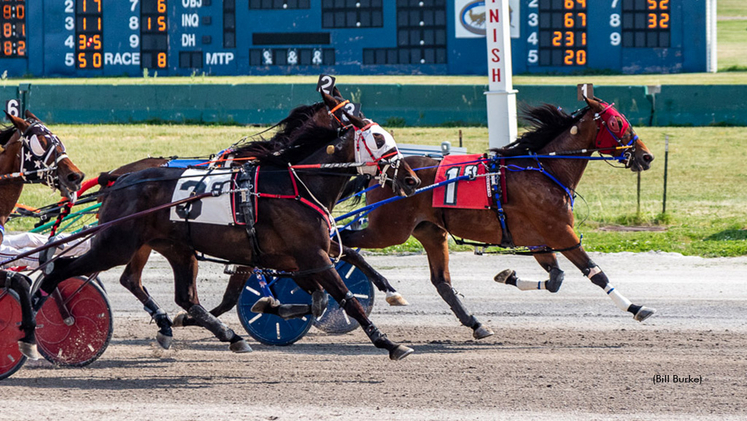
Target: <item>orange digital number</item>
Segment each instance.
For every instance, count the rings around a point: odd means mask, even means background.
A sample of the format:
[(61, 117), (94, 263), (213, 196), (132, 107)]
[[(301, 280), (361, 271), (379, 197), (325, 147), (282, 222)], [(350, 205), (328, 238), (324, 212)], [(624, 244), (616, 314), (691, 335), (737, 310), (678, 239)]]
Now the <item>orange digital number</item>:
[(164, 16), (159, 16), (157, 20), (158, 26), (158, 31), (161, 32), (165, 32), (167, 29), (166, 21), (166, 17)]
[(160, 13), (165, 13), (166, 11), (166, 0), (158, 0), (157, 3), (157, 11)]
[(654, 10), (657, 8), (658, 4), (656, 0), (647, 0), (647, 8), (650, 10)]
[(586, 13), (580, 12), (582, 13), (578, 13), (578, 16), (581, 20), (581, 27), (586, 27), (587, 23), (586, 18), (587, 18)]
[(575, 33), (571, 31), (567, 31), (566, 33), (565, 31), (565, 46), (570, 47), (572, 47), (574, 44), (575, 39), (574, 34)]
[(79, 68), (86, 68), (88, 64), (86, 58), (85, 59), (85, 54), (84, 52), (80, 52), (79, 54), (78, 52), (78, 58)]
[(579, 65), (586, 65), (586, 51), (584, 50), (578, 50), (576, 53), (576, 64)]
[(4, 5), (3, 8), (3, 18), (6, 19), (11, 19), (12, 17), (12, 10), (10, 5)]
[(662, 13), (659, 20), (659, 27), (662, 28), (669, 28), (669, 24), (670, 16), (668, 13)]
[(18, 45), (17, 54), (20, 56), (25, 56), (26, 54), (26, 42), (22, 40), (20, 40), (18, 41)]
[(11, 56), (13, 53), (12, 41), (5, 41), (3, 44), (3, 48), (4, 54), (7, 56)]
[(95, 4), (96, 2), (97, 4), (97, 12), (101, 13), (102, 11), (102, 1), (100, 0), (93, 0)]
[(564, 64), (569, 65), (574, 65), (574, 61), (575, 55), (573, 50), (565, 50)]
[(576, 0), (578, 4), (580, 4), (582, 8), (586, 8), (587, 7), (586, 2), (586, 0)]
[(96, 34), (92, 37), (91, 42), (92, 40), (92, 46), (94, 50), (102, 50), (101, 34)]
[(562, 33), (558, 31), (554, 31), (553, 33), (552, 44), (554, 46), (561, 46), (561, 42), (563, 35)]
[(564, 18), (564, 26), (567, 28), (572, 28), (574, 25), (574, 14), (572, 13), (565, 13)]
[(101, 68), (102, 64), (102, 54), (100, 53), (94, 53), (92, 57), (92, 63), (94, 68)]
[(6, 22), (6, 23), (3, 24), (3, 34), (5, 38), (10, 38), (12, 35), (12, 26), (11, 24)]
[(575, 5), (575, 0), (565, 0), (564, 3), (564, 8), (567, 9), (573, 9)]
[(659, 5), (659, 9), (662, 10), (668, 10), (669, 6), (669, 0), (660, 0)]
[(87, 46), (87, 36), (84, 34), (79, 34), (79, 50), (85, 50)]
[(657, 21), (658, 21), (657, 17), (658, 15), (653, 13), (649, 13), (648, 16), (648, 22), (647, 27), (650, 28), (657, 28)]
[(586, 40), (587, 36), (586, 32), (582, 32), (582, 40), (581, 44), (582, 46), (586, 46), (587, 45), (587, 41)]
[(157, 66), (160, 68), (165, 68), (167, 65), (167, 57), (165, 52), (159, 52), (157, 56)]
[(25, 17), (25, 6), (21, 5), (17, 5), (16, 8), (16, 18), (20, 19), (24, 19)]

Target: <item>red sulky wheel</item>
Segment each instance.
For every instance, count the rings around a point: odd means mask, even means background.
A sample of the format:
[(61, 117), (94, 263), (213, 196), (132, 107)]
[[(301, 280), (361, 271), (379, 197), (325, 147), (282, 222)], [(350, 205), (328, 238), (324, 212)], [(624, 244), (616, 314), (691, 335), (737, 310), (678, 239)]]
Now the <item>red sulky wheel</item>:
[(23, 337), (23, 332), (19, 329), (22, 319), (20, 301), (17, 294), (13, 291), (4, 289), (0, 289), (0, 380), (8, 377), (20, 369), (26, 360), (20, 351), (18, 345), (18, 340)]
[(54, 296), (48, 298), (36, 316), (37, 325), (36, 334), (39, 351), (46, 359), (56, 365), (82, 367), (95, 361), (106, 349), (112, 336), (113, 320), (110, 304), (97, 279), (89, 282), (86, 277), (74, 277), (61, 282), (58, 287), (64, 306), (71, 317), (64, 321), (57, 300)]

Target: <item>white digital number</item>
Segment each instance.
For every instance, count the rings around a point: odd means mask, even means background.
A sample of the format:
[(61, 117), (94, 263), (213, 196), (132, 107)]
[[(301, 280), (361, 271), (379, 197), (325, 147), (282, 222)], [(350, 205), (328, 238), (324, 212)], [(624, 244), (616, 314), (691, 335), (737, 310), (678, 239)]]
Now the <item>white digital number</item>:
[(537, 32), (532, 32), (527, 39), (528, 43), (535, 45), (539, 44), (538, 43), (538, 37)]
[(65, 29), (69, 30), (73, 30), (74, 28), (74, 18), (72, 17), (66, 17), (65, 20)]
[(610, 7), (615, 8), (616, 8), (619, 0), (612, 0), (612, 6)]
[(530, 13), (528, 17), (529, 19), (529, 25), (533, 27), (539, 26), (538, 25), (538, 14), (536, 13)]
[(69, 35), (66, 39), (64, 43), (64, 45), (70, 48), (74, 48), (75, 46), (73, 38), (73, 35)]
[(131, 7), (131, 11), (134, 12), (137, 6), (139, 0), (130, 0), (131, 4), (132, 3)]
[(620, 15), (616, 13), (614, 13), (610, 15), (610, 26), (615, 27), (619, 27), (621, 23), (620, 19)]
[(611, 45), (616, 46), (620, 45), (621, 41), (621, 36), (619, 32), (613, 32), (612, 34), (611, 32), (610, 39)]
[[(453, 206), (456, 205), (457, 197), (457, 189), (456, 182), (451, 182), (453, 183), (446, 184), (445, 189), (444, 200), (444, 204)], [(457, 178), (461, 169), (460, 167), (452, 167), (445, 171), (445, 173), (447, 180), (451, 180)]]
[(65, 65), (70, 67), (74, 65), (74, 54), (72, 53), (66, 53), (65, 58)]
[(139, 45), (139, 36), (135, 34), (131, 34), (133, 35), (130, 35), (129, 40), (131, 48), (137, 48)]
[(538, 51), (536, 50), (529, 50), (528, 53), (528, 63), (530, 63), (534, 64), (538, 62)]
[(533, 8), (538, 8), (538, 0), (531, 0), (528, 6), (528, 7)]
[(139, 20), (137, 16), (131, 16), (129, 22), (129, 28), (132, 30), (137, 30), (139, 27)]
[(72, 0), (65, 0), (64, 4), (65, 6), (64, 12), (67, 13), (74, 13), (74, 1)]
[(321, 91), (330, 95), (332, 94), (332, 87), (334, 86), (335, 80), (335, 79), (328, 75), (323, 75), (321, 76), (320, 77), (319, 88)]

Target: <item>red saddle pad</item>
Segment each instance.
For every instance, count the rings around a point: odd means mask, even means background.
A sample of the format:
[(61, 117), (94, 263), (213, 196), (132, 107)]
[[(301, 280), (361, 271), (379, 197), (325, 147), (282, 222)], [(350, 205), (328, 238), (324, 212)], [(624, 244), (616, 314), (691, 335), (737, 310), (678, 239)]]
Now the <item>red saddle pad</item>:
[[(488, 177), (479, 177), (473, 180), (463, 180), (445, 185), (433, 190), (433, 207), (438, 207), (468, 209), (490, 209), (489, 198), (489, 190)], [(478, 176), (486, 174), (486, 167), (482, 164), (483, 155), (478, 154), (470, 155), (446, 155), (438, 167), (435, 183), (465, 175), (473, 174)]]

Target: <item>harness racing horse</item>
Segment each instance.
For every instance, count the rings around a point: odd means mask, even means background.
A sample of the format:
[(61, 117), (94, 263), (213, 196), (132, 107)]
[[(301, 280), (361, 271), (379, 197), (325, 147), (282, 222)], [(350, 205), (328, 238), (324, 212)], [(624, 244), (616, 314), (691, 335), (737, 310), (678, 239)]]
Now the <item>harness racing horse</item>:
[[(20, 196), (25, 183), (42, 183), (54, 189), (58, 189), (65, 198), (72, 199), (79, 188), (84, 175), (68, 157), (63, 143), (30, 111), (26, 111), (26, 120), (5, 113), (12, 123), (11, 127), (0, 130), (0, 243), (5, 235), (4, 227)], [(9, 289), (15, 292), (20, 301), (23, 320), (20, 328), (24, 335), (19, 341), (19, 348), (24, 355), (31, 359), (39, 359), (40, 355), (37, 350), (34, 334), (35, 324), (32, 320), (30, 305), (30, 283), (28, 278), (18, 273), (7, 271), (0, 271), (2, 275), (0, 282), (0, 300), (12, 298), (5, 296)]]
[[(107, 226), (95, 236), (89, 252), (77, 258), (59, 259), (50, 273), (43, 279), (39, 293), (33, 297), (36, 309), (60, 281), (72, 276), (97, 272), (130, 262), (134, 254), (146, 245), (164, 256), (172, 266), (175, 280), (175, 300), (189, 315), (223, 342), (229, 342), (233, 352), (247, 352), (251, 350), (246, 342), (200, 305), (196, 292), (197, 252), (241, 265), (274, 269), (294, 278), (299, 286), (317, 298), (312, 305), (313, 314), (320, 315), (327, 303), (320, 303), (325, 289), (348, 314), (359, 322), (376, 347), (388, 349), (391, 360), (402, 359), (414, 351), (386, 338), (366, 316), (361, 306), (344, 285), (330, 260), (330, 226), (328, 209), (338, 200), (345, 184), (355, 172), (352, 162), (385, 170), (387, 166), (398, 167), (392, 185), (404, 194), (412, 194), (419, 183), (418, 178), (402, 160), (392, 137), (377, 125), (347, 115), (353, 125), (337, 131), (310, 119), (283, 142), (265, 141), (248, 144), (245, 151), (256, 158), (258, 166), (245, 169), (247, 174), (255, 174), (252, 183), (256, 188), (236, 189), (254, 203), (253, 214), (255, 221), (251, 231), (239, 225), (215, 225), (189, 222), (186, 218), (196, 209), (206, 206), (207, 199), (173, 211), (185, 221), (171, 218), (174, 193), (187, 170), (175, 168), (151, 168), (124, 176), (108, 189), (100, 211), (100, 226)], [(336, 169), (335, 173), (317, 171), (324, 164)], [(314, 166), (317, 170), (301, 171)], [(367, 150), (366, 156), (357, 152)], [(195, 190), (200, 183), (194, 180)]]
[[(495, 281), (516, 286), (521, 289), (545, 289), (557, 293), (564, 276), (553, 251), (559, 251), (596, 285), (603, 289), (619, 308), (632, 314), (636, 320), (643, 321), (654, 313), (653, 309), (633, 304), (609, 283), (607, 276), (588, 256), (574, 231), (574, 219), (572, 208), (574, 193), (593, 151), (612, 155), (634, 172), (647, 170), (654, 158), (624, 117), (611, 106), (597, 99), (586, 99), (588, 106), (570, 115), (550, 105), (529, 109), (525, 112), (533, 128), (507, 147), (494, 150), (497, 155), (504, 158), (506, 169), (504, 197), (510, 198), (503, 206), (506, 230), (502, 226), (499, 216), (491, 209), (461, 209), (432, 207), (433, 190), (378, 207), (370, 213), (367, 228), (360, 230), (342, 230), (341, 241), (349, 247), (382, 248), (403, 243), (412, 235), (423, 245), (428, 257), (432, 283), (463, 325), (472, 328), (474, 337), (479, 339), (489, 335), (461, 301), (452, 287), (449, 269), (448, 238), (449, 234), (489, 244), (502, 244), (509, 232), (515, 246), (525, 246), (536, 251), (533, 256), (549, 274), (549, 280), (543, 282), (525, 281), (518, 278), (513, 270), (505, 270), (495, 276)], [(438, 161), (424, 157), (407, 157), (406, 162), (416, 170), (424, 186), (432, 185), (435, 179)], [(366, 203), (375, 203), (391, 196), (383, 189), (374, 189), (366, 194)], [(563, 153), (572, 155), (563, 159)]]
[[(156, 336), (158, 343), (165, 349), (169, 349), (173, 340), (172, 326), (193, 326), (198, 325), (197, 321), (184, 312), (178, 314), (172, 322), (169, 316), (142, 285), (142, 272), (149, 258), (151, 248), (146, 245), (135, 253), (120, 277), (120, 283), (139, 299), (158, 326), (159, 330)], [(333, 96), (322, 94), (324, 102), (308, 106), (299, 106), (290, 113), (288, 117), (277, 124), (279, 130), (270, 141), (281, 145), (298, 129), (309, 120), (315, 120), (319, 125), (334, 128), (341, 128), (344, 120), (343, 107), (347, 102), (341, 98), (336, 87)], [(231, 276), (222, 300), (217, 306), (209, 311), (213, 316), (218, 317), (235, 306), (247, 278), (252, 272), (252, 268), (239, 266)], [(99, 182), (103, 187), (125, 174), (144, 169), (167, 165), (170, 161), (165, 158), (146, 158), (121, 167), (108, 173), (104, 173), (99, 176)], [(224, 151), (212, 161), (213, 165), (239, 166), (253, 155), (252, 148), (243, 148), (239, 143)], [(365, 262), (359, 254), (343, 245), (342, 260), (362, 268), (363, 273), (370, 279), (375, 279), (375, 284), (384, 285), (388, 282)], [(288, 306), (276, 308), (278, 303), (270, 303), (269, 311), (284, 311), (283, 316), (287, 318), (292, 317), (305, 309), (293, 309), (292, 313), (285, 312)], [(393, 290), (387, 292), (387, 302), (396, 303), (404, 301), (401, 295)], [(334, 257), (339, 256), (339, 246), (333, 242), (330, 253)], [(419, 182), (406, 176), (403, 181), (415, 188)], [(392, 174), (387, 183), (394, 189)], [(390, 173), (394, 174), (394, 169), (389, 169)], [(331, 212), (333, 203), (328, 208)]]

